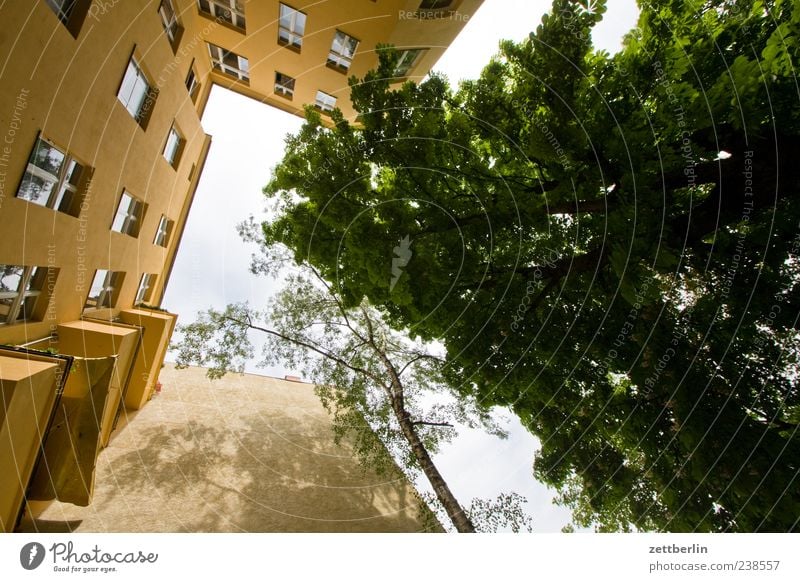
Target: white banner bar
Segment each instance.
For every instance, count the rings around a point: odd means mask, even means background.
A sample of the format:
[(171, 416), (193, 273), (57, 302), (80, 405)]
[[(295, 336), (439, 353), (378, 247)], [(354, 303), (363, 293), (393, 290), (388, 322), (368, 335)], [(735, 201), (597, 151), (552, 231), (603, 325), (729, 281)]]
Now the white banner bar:
[(384, 581), (478, 580), (492, 581), (565, 579), (570, 580), (611, 579), (618, 581), (718, 580), (722, 578), (755, 581), (800, 581), (800, 536), (787, 534), (702, 535), (698, 534), (535, 534), (531, 535), (355, 534), (8, 534), (0, 536), (0, 580), (108, 580), (120, 581), (209, 579), (234, 580), (262, 579), (269, 580)]

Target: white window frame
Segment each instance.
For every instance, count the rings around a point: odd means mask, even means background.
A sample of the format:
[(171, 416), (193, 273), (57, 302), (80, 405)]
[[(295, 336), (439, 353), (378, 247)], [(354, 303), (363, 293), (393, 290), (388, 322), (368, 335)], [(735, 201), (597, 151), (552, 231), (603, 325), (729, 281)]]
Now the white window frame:
[[(279, 26), (278, 42), (284, 45), (298, 49), (302, 47), (305, 30), (307, 15), (303, 12), (283, 3), (279, 3), (279, 18), (278, 22)], [(288, 26), (285, 26), (283, 21), (288, 18)]]
[(129, 61), (123, 80), (117, 95), (118, 99), (126, 108), (133, 118), (140, 122), (142, 118), (143, 109), (151, 89), (149, 81), (139, 65), (136, 59), (132, 56)]
[(406, 77), (411, 70), (415, 67), (428, 49), (426, 48), (417, 48), (415, 49), (406, 49), (399, 52), (399, 56), (393, 74), (396, 77)]
[[(12, 267), (21, 269), (20, 279), (16, 290), (0, 291), (0, 300), (12, 300), (10, 306), (9, 311), (4, 318), (0, 317), (0, 326), (10, 325), (32, 320), (20, 317), (23, 305), (28, 298), (37, 298), (42, 295), (44, 287), (44, 280), (41, 281), (41, 287), (37, 288), (29, 288), (35, 277), (38, 273), (39, 268), (48, 271), (47, 268), (35, 266), (5, 265), (0, 266), (1, 268)], [(1, 274), (4, 269), (0, 269)]]
[[(22, 180), (16, 194), (17, 197), (28, 202), (73, 215), (69, 210), (74, 208), (74, 199), (78, 196), (80, 183), (82, 175), (86, 168), (69, 153), (43, 137), (39, 136), (35, 142)], [(53, 174), (35, 164), (35, 157), (40, 148), (40, 144), (45, 144), (50, 148), (59, 152), (63, 157), (57, 174)], [(28, 176), (35, 177), (50, 183), (51, 189), (46, 200), (26, 198), (22, 189), (28, 180)], [(62, 208), (65, 199), (69, 202)]]
[[(84, 306), (84, 310), (109, 308), (113, 308), (115, 303), (115, 292), (122, 283), (124, 276), (122, 272), (98, 269), (95, 272), (87, 298)], [(93, 291), (98, 287), (96, 296), (91, 295)], [(98, 283), (98, 279), (102, 277), (102, 282)]]
[(244, 8), (239, 0), (197, 0), (198, 10), (202, 13), (213, 17), (244, 31), (246, 30), (246, 21)]
[(185, 82), (186, 88), (191, 100), (194, 102), (198, 93), (200, 85), (194, 65), (194, 62), (190, 65)]
[(180, 26), (177, 18), (177, 14), (171, 0), (161, 0), (158, 11), (161, 18), (163, 27), (171, 45), (174, 45), (177, 39)]
[(153, 244), (159, 246), (166, 248), (169, 243), (169, 238), (175, 222), (164, 215), (162, 215), (158, 225), (154, 239)]
[[(328, 65), (332, 66), (338, 70), (348, 71), (352, 65), (352, 62), (357, 51), (360, 41), (354, 37), (337, 29), (334, 36), (327, 60)], [(354, 41), (354, 45), (351, 49), (352, 41)]]
[(180, 150), (183, 143), (183, 137), (176, 127), (174, 122), (169, 131), (163, 152), (163, 156), (170, 165), (174, 167), (177, 165)]
[(141, 278), (134, 303), (134, 305), (138, 305), (150, 300), (152, 289), (155, 286), (156, 274), (144, 273)]
[(330, 112), (334, 110), (336, 106), (337, 98), (323, 91), (318, 90), (316, 95), (315, 104), (317, 108), (325, 112)]
[[(275, 83), (274, 92), (279, 95), (281, 95), (289, 99), (292, 99), (294, 94), (294, 87), (296, 82), (295, 78), (283, 73), (276, 71)], [(281, 83), (279, 80), (279, 76), (280, 76), (290, 81), (291, 88), (289, 85)]]
[(118, 203), (116, 212), (111, 226), (111, 230), (117, 232), (136, 238), (139, 232), (143, 218), (145, 207), (143, 202), (130, 194), (127, 190), (123, 190), (122, 194)]
[[(218, 71), (235, 77), (242, 81), (249, 82), (249, 62), (247, 58), (211, 43), (207, 43), (213, 68)], [(225, 62), (225, 53), (232, 55), (237, 58), (238, 66), (234, 67)]]
[[(421, 0), (419, 10), (429, 10), (440, 11), (447, 10), (451, 9), (454, 3), (454, 0), (449, 0), (445, 6), (435, 6), (424, 7), (425, 0)], [(440, 2), (443, 0), (431, 0), (434, 2)]]
[(46, 4), (50, 7), (63, 24), (67, 24), (75, 7), (75, 3), (74, 0), (45, 0)]

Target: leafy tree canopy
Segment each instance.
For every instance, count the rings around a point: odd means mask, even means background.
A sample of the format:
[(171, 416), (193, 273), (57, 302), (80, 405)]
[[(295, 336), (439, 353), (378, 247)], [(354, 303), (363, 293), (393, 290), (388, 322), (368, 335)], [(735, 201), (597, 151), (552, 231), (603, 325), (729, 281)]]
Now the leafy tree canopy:
[(591, 14), (574, 0), (556, 0), (539, 27), (523, 42), (505, 41), (479, 78), (454, 88), (436, 73), (417, 84), (391, 78), (397, 54), (382, 47), (378, 69), (351, 81), (355, 123), (335, 111), (328, 122), (310, 108), (302, 131), (287, 139), (286, 154), (264, 191), (278, 206), (259, 237), (266, 248), (284, 244), (299, 262), (308, 261), (333, 283), (347, 306), (358, 306), (365, 297), (385, 311), (389, 324), (446, 346), (450, 382), (485, 405), (509, 405), (543, 444), (534, 464), (535, 475), (558, 489), (580, 525), (596, 524), (601, 530), (738, 531), (791, 531), (800, 528), (799, 392), (797, 382), (800, 226), (800, 98), (795, 70), (800, 58), (800, 3), (781, 0), (662, 0), (640, 3), (641, 19), (617, 55), (592, 50), (590, 33), (606, 8), (602, 0)]

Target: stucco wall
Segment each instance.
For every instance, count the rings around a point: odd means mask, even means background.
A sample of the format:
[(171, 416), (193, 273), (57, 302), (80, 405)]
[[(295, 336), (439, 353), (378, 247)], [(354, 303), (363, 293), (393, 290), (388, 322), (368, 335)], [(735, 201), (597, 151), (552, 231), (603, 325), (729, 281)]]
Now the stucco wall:
[(37, 525), (27, 524), (25, 529), (74, 529), (78, 531), (221, 532), (415, 532), (424, 529), (418, 515), (419, 502), (414, 489), (400, 473), (384, 477), (362, 469), (349, 448), (334, 446), (329, 417), (314, 394), (312, 385), (253, 375), (230, 375), (219, 381), (208, 380), (203, 369), (174, 370), (169, 363), (161, 372), (162, 391), (121, 430), (99, 457), (94, 502), (88, 509), (56, 504), (45, 511)]

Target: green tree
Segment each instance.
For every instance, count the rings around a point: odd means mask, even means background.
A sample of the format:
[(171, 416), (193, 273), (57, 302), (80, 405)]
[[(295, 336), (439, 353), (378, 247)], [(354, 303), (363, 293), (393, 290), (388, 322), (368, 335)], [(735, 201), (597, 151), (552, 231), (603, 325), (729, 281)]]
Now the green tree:
[(335, 290), (312, 271), (293, 275), (265, 312), (259, 312), (244, 304), (229, 305), (222, 311), (212, 309), (202, 314), (196, 322), (180, 327), (182, 338), (175, 346), (179, 368), (193, 364), (208, 367), (208, 376), (217, 379), (229, 371), (240, 370), (255, 354), (249, 333), (257, 332), (265, 336), (265, 365), (274, 364), (302, 370), (315, 385), (324, 406), (332, 413), (336, 443), (349, 436), (361, 461), (381, 473), (394, 466), (395, 457), (408, 472), (422, 471), (436, 495), (427, 504), (442, 509), (458, 532), (490, 531), (505, 527), (515, 530), (530, 526), (530, 519), (522, 511), (523, 498), (515, 494), (502, 495), (494, 502), (476, 500), (465, 512), (431, 458), (441, 444), (455, 435), (454, 422), (473, 427), (483, 427), (500, 437), (505, 435), (487, 412), (468, 400), (441, 398), (451, 390), (441, 373), (443, 361), (429, 346), (411, 340), (387, 327), (381, 312), (364, 302), (355, 308), (346, 310)]
[(378, 69), (350, 82), (357, 123), (350, 123), (336, 110), (327, 124), (310, 108), (302, 131), (287, 139), (286, 154), (264, 191), (276, 204), (276, 215), (263, 225), (263, 246), (288, 246), (297, 261), (308, 261), (334, 284), (346, 307), (358, 306), (364, 297), (386, 311), (389, 325), (446, 345), (449, 382), (484, 405), (509, 405), (543, 444), (535, 460), (535, 475), (559, 489), (579, 525), (595, 524), (602, 530), (739, 531), (792, 531), (800, 527), (797, 357), (798, 353), (800, 182), (800, 111), (794, 68), (799, 56), (800, 4), (781, 0), (664, 0), (642, 4), (638, 27), (627, 36), (623, 50), (614, 56), (592, 50), (590, 32), (605, 11), (604, 1), (588, 12), (584, 2), (556, 0), (540, 26), (523, 43), (505, 42), (479, 78), (453, 89), (435, 73), (421, 83), (393, 83), (394, 51), (383, 47)]

